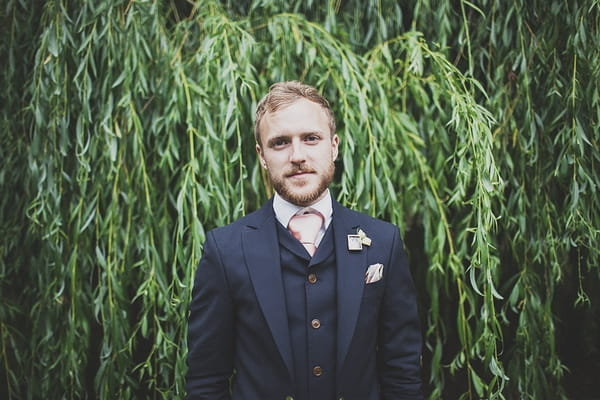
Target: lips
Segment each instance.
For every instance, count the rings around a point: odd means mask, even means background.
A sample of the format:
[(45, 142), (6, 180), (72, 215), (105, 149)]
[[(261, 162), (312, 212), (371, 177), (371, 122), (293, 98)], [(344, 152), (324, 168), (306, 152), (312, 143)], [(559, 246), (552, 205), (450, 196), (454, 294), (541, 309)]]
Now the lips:
[(296, 170), (298, 171), (293, 171), (290, 173), (286, 174), (286, 177), (300, 177), (305, 176), (311, 174), (312, 174), (316, 171), (300, 170)]

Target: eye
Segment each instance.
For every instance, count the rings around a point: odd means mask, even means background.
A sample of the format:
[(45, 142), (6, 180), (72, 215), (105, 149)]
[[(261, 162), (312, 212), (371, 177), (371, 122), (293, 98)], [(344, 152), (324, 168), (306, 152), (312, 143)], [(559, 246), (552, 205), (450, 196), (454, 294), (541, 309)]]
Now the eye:
[(270, 143), (270, 147), (275, 148), (281, 148), (287, 145), (289, 142), (287, 139), (283, 138), (274, 138)]
[(320, 136), (315, 134), (311, 134), (311, 135), (306, 136), (304, 140), (307, 142), (318, 142), (320, 140)]

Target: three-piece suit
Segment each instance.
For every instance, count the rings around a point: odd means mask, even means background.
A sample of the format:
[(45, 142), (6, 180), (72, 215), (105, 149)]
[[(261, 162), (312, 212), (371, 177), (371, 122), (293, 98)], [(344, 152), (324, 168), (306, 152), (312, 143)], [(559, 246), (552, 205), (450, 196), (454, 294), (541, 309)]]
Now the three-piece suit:
[[(197, 270), (190, 309), (188, 333), (188, 369), (186, 387), (189, 399), (278, 400), (392, 400), (422, 399), (420, 373), (421, 338), (415, 292), (398, 227), (346, 208), (334, 201), (332, 219), (313, 258), (276, 219), (271, 199), (260, 209), (228, 225), (208, 232), (204, 252)], [(378, 266), (383, 274), (375, 281), (367, 284), (366, 275), (370, 266)], [(362, 246), (356, 247), (357, 232), (361, 232)]]

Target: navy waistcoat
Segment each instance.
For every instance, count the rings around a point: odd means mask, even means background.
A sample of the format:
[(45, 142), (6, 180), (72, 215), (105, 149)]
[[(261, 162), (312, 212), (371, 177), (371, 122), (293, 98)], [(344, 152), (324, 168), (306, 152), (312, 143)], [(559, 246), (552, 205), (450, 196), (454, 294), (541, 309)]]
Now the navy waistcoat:
[(277, 224), (280, 248), (282, 276), (294, 364), (295, 393), (294, 400), (329, 400), (335, 398), (336, 376), (336, 336), (337, 332), (336, 281), (336, 270), (333, 229), (332, 223), (328, 228), (317, 250), (312, 258), (300, 242), (293, 237), (281, 224)]

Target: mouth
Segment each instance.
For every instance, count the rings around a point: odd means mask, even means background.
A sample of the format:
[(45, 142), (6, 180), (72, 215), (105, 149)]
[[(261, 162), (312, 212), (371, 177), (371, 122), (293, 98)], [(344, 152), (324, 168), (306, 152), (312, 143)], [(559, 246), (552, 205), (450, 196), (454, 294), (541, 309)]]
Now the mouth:
[(286, 175), (289, 178), (299, 178), (307, 176), (314, 173), (314, 171), (311, 171), (301, 170), (299, 171), (294, 171)]

